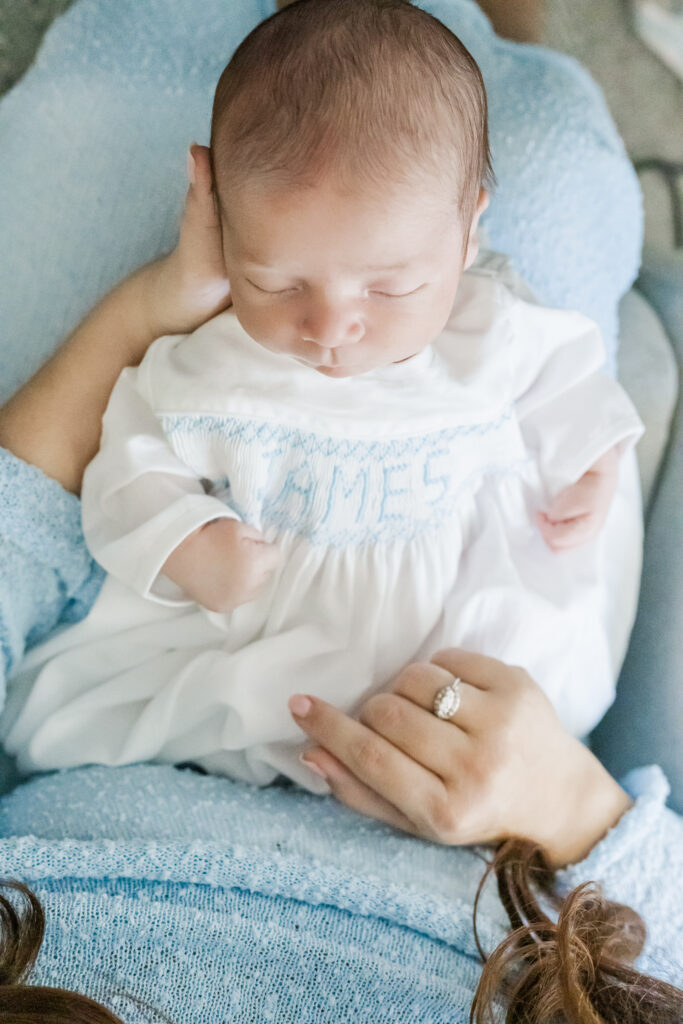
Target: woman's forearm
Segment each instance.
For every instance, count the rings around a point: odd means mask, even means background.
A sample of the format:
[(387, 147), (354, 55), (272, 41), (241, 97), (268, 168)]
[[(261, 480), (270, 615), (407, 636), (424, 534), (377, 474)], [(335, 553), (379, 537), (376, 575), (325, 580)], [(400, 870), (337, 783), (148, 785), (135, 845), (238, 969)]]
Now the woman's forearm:
[(147, 265), (125, 280), (97, 304), (87, 317), (49, 360), (0, 411), (0, 445), (55, 479), (68, 491), (79, 493), (84, 468), (97, 450), (102, 416), (111, 390), (123, 367), (139, 362), (151, 341), (168, 330), (152, 301), (162, 262)]
[(98, 449), (102, 416), (114, 384), (124, 366), (138, 364), (152, 340), (162, 335), (188, 333), (226, 308), (230, 302), (230, 287), (223, 260), (220, 221), (214, 200), (208, 148), (193, 144), (190, 153), (190, 181), (177, 244), (172, 253), (138, 270), (103, 298), (42, 369), (0, 411), (0, 445), (59, 482), (65, 489), (78, 495), (85, 467)]

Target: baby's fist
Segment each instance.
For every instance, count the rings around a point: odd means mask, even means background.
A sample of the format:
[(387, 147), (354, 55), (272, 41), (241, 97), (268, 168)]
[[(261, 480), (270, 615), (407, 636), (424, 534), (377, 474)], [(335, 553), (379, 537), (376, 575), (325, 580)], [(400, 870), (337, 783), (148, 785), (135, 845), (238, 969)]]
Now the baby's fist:
[(221, 613), (229, 613), (239, 606), (255, 599), (280, 563), (280, 552), (276, 546), (265, 542), (262, 535), (254, 528), (245, 523), (227, 518), (220, 518), (206, 524), (192, 534), (176, 548), (163, 567), (164, 574), (178, 584), (187, 596), (210, 611)]
[(612, 448), (595, 463), (577, 482), (565, 488), (554, 498), (545, 512), (538, 512), (536, 518), (541, 533), (548, 547), (554, 551), (566, 550), (586, 543), (597, 535), (604, 524), (617, 487), (619, 455), (616, 448)]

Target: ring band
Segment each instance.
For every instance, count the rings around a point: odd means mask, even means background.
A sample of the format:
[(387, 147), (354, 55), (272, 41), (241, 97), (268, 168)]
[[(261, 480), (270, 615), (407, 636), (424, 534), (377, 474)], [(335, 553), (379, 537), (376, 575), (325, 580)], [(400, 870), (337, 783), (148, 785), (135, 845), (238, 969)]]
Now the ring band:
[(461, 694), (462, 682), (460, 678), (455, 677), (452, 682), (441, 688), (437, 693), (434, 699), (433, 706), (433, 713), (439, 718), (445, 720), (452, 719), (459, 709), (461, 702)]

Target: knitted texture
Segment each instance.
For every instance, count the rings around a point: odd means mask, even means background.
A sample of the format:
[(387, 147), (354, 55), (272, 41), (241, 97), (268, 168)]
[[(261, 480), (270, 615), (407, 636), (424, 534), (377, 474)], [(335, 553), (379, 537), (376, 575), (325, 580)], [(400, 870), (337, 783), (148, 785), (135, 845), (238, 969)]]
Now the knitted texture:
[[(281, 787), (264, 790), (166, 767), (136, 766), (125, 769), (92, 768), (37, 778), (0, 799), (0, 876), (22, 878), (35, 889), (47, 909), (48, 927), (34, 982), (77, 988), (110, 1005), (129, 1024), (154, 1019), (123, 994), (145, 1000), (179, 1024), (246, 1024), (253, 1021), (301, 1022), (396, 1021), (466, 1022), (480, 970), (471, 927), (473, 897), (483, 869), (482, 849), (451, 850), (400, 835), (324, 799)], [(586, 860), (563, 875), (567, 887), (590, 878), (604, 881), (608, 893), (644, 913), (650, 935), (641, 967), (683, 985), (683, 908), (677, 894), (683, 863), (683, 821), (663, 806), (667, 788), (658, 770), (651, 768), (626, 781), (638, 803)], [(18, 501), (0, 505), (0, 549), (20, 552), (21, 572), (15, 577), (0, 574), (0, 625), (20, 649), (24, 630), (47, 627), (60, 602), (42, 604), (37, 597), (52, 578), (61, 581), (67, 608), (83, 608), (96, 581), (80, 537), (78, 504), (53, 482), (6, 454), (0, 466), (0, 479), (17, 484)], [(504, 915), (491, 886), (482, 901), (480, 927), (484, 948), (493, 948), (504, 934)], [(33, 529), (36, 510), (49, 509), (51, 529)]]
[[(471, 927), (472, 899), (482, 868), (481, 850), (447, 850), (402, 836), (327, 801), (282, 788), (262, 791), (163, 767), (93, 768), (36, 779), (0, 800), (0, 873), (32, 884), (47, 910), (47, 933), (33, 981), (76, 988), (108, 1003), (129, 1024), (157, 1019), (128, 997), (143, 999), (179, 1024), (378, 1021), (465, 1024), (479, 974)], [(0, 106), (0, 213), (6, 257), (0, 276), (0, 312), (11, 329), (0, 350), (0, 401), (41, 362), (98, 296), (129, 270), (173, 244), (184, 188), (184, 149), (193, 138), (205, 140), (214, 81), (238, 41), (273, 8), (270, 3), (178, 0), (82, 0), (54, 25), (34, 67)], [(575, 63), (539, 48), (501, 42), (471, 0), (424, 5), (455, 30), (480, 62), (489, 87), (494, 157), (500, 186), (486, 221), (493, 246), (508, 251), (543, 302), (579, 309), (599, 321), (614, 356), (617, 300), (636, 274), (640, 237), (640, 202), (637, 184), (597, 89)], [(75, 620), (87, 610), (101, 581), (82, 545), (77, 500), (4, 452), (0, 467), (0, 677), (59, 620)], [(683, 937), (680, 900), (675, 898), (683, 865), (683, 824), (663, 807), (663, 788), (657, 772), (636, 776), (631, 786), (641, 799), (583, 867), (572, 868), (566, 883), (602, 876), (610, 893), (645, 911), (651, 939), (642, 967), (683, 984), (683, 968), (675, 958)], [(483, 899), (480, 931), (488, 949), (503, 935), (504, 916), (491, 887)]]
[(41, 641), (60, 619), (64, 622), (75, 622), (86, 614), (99, 590), (105, 573), (90, 557), (84, 543), (80, 520), (80, 503), (76, 497), (64, 491), (58, 484), (0, 447), (0, 520), (2, 524), (0, 542), (0, 708), (4, 702), (4, 680), (28, 646)]
[[(192, 140), (207, 141), (213, 91), (220, 72), (242, 37), (275, 8), (266, 0), (144, 0), (81, 0), (52, 25), (33, 68), (0, 104), (0, 210), (4, 258), (0, 259), (0, 319), (8, 326), (0, 350), (0, 402), (38, 366), (101, 294), (129, 271), (173, 246), (186, 185), (184, 152)], [(460, 35), (481, 66), (489, 94), (492, 149), (498, 187), (484, 221), (493, 248), (508, 253), (543, 304), (577, 309), (597, 321), (604, 332), (610, 366), (616, 361), (617, 302), (637, 274), (643, 219), (638, 183), (597, 86), (575, 61), (540, 47), (517, 44), (497, 38), (473, 0), (433, 0), (422, 5)]]
[[(238, 1022), (427, 1021), (440, 1024), (465, 1023), (480, 971), (472, 931), (472, 900), (483, 869), (483, 850), (444, 848), (410, 838), (348, 812), (333, 801), (288, 789), (256, 790), (242, 784), (152, 765), (121, 769), (92, 768), (38, 778), (0, 801), (0, 874), (28, 880), (47, 908), (49, 927), (33, 981), (74, 987), (110, 1004), (130, 1023), (150, 1019), (117, 992), (145, 1000), (179, 1024)], [(585, 863), (564, 874), (567, 885), (594, 878), (602, 880), (608, 893), (645, 913), (650, 938), (641, 966), (680, 985), (683, 981), (683, 909), (675, 896), (683, 864), (683, 822), (662, 805), (667, 791), (658, 769), (648, 769), (626, 780), (637, 803)], [(491, 949), (504, 935), (504, 914), (490, 885), (481, 907), (480, 930), (484, 948)]]

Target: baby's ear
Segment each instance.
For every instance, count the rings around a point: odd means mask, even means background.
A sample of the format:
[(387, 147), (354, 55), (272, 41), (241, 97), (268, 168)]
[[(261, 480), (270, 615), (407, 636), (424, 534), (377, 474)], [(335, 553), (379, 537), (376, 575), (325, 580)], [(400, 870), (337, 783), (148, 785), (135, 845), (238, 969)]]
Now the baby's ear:
[(465, 257), (464, 265), (464, 269), (468, 269), (474, 261), (479, 251), (479, 243), (477, 230), (479, 222), (481, 216), (489, 205), (490, 199), (488, 192), (482, 188), (480, 190), (474, 214), (469, 228), (468, 241)]

